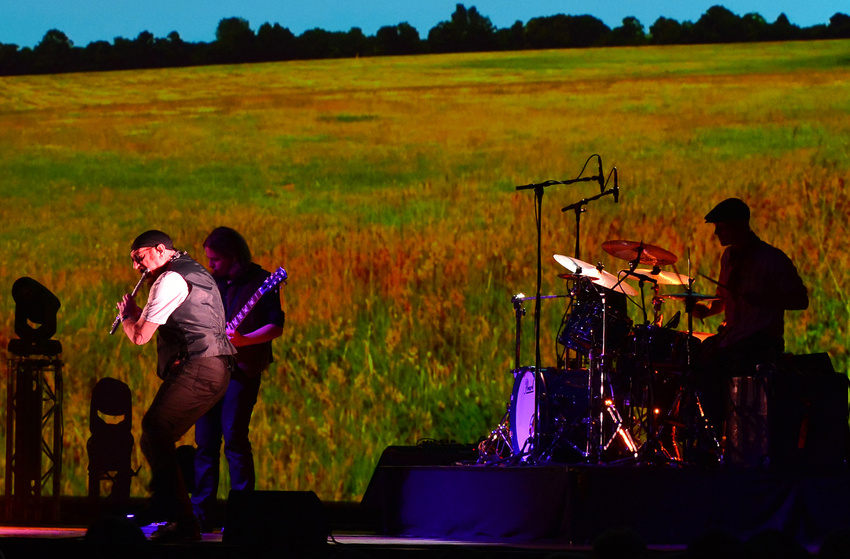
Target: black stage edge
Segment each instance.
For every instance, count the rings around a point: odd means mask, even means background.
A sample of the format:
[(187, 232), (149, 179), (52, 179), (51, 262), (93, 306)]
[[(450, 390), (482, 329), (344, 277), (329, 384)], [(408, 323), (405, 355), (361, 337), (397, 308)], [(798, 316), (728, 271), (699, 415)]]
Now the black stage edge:
[(780, 472), (753, 469), (653, 466), (568, 465), (495, 467), (472, 465), (433, 466), (423, 465), (380, 465), (362, 505), (377, 512), (383, 534), (427, 538), (447, 538), (475, 541), (565, 542), (578, 545), (590, 543), (608, 529), (631, 528), (650, 545), (685, 545), (710, 530), (721, 530), (745, 540), (764, 530), (775, 529), (790, 535), (807, 547), (817, 547), (829, 533), (850, 528), (850, 472), (844, 469), (818, 473)]

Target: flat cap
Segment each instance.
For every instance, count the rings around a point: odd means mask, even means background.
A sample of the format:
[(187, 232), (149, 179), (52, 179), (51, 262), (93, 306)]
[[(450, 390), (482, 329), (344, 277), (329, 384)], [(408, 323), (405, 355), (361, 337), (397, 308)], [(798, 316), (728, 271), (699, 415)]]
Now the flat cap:
[(747, 204), (738, 198), (729, 198), (716, 205), (705, 217), (706, 223), (716, 223), (741, 220), (748, 221), (750, 217), (750, 210)]

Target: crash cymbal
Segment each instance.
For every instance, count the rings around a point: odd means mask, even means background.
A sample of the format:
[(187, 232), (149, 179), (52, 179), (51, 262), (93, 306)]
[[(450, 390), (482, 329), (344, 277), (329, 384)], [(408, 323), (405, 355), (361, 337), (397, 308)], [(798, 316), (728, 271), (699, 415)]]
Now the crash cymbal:
[(634, 288), (627, 284), (623, 283), (618, 284), (617, 277), (610, 273), (599, 269), (593, 265), (575, 258), (556, 254), (554, 257), (557, 262), (571, 272), (568, 274), (560, 274), (559, 277), (566, 279), (587, 279), (597, 285), (631, 296), (635, 296), (638, 292)]
[(610, 273), (605, 271), (600, 271), (600, 277), (591, 280), (593, 283), (614, 291), (622, 293), (631, 296), (636, 296), (639, 292), (630, 285), (624, 282), (618, 282), (617, 277)]
[(558, 254), (552, 255), (556, 261), (571, 273), (568, 275), (573, 275), (581, 277), (597, 278), (600, 277), (600, 271), (593, 265), (575, 258)]
[(693, 292), (680, 292), (682, 293), (665, 294), (660, 296), (663, 298), (682, 300), (687, 300), (708, 301), (721, 299), (715, 295), (710, 295)]
[[(689, 285), (690, 281), (689, 277), (685, 275), (672, 272), (662, 271), (654, 269), (635, 269), (634, 273), (649, 277), (655, 280), (660, 285)], [(642, 278), (631, 276), (627, 279), (635, 280), (639, 280)]]
[(637, 260), (641, 263), (656, 266), (669, 265), (674, 263), (678, 260), (677, 256), (670, 252), (659, 247), (641, 242), (622, 240), (611, 240), (603, 243), (602, 248), (608, 253), (618, 258), (629, 261), (633, 261)]

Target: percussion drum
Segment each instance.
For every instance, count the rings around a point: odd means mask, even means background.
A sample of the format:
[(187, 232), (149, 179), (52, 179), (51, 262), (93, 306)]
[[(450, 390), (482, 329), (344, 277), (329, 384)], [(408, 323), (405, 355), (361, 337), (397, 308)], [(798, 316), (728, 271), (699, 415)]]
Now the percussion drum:
[[(587, 369), (565, 370), (550, 368), (541, 369), (541, 382), (538, 388), (534, 367), (526, 367), (514, 371), (515, 380), (510, 403), (510, 418), (511, 440), (513, 453), (524, 460), (530, 455), (539, 455), (543, 453), (559, 461), (572, 462), (581, 458), (580, 452), (585, 448), (587, 437), (586, 426), (583, 421), (587, 414), (589, 405), (589, 386)], [(535, 452), (535, 430), (537, 426), (535, 410), (535, 393), (540, 389), (540, 430), (541, 452)]]
[(606, 344), (606, 352), (616, 352), (623, 348), (625, 344), (631, 329), (631, 321), (626, 314), (617, 308), (623, 295), (610, 291), (606, 295), (606, 301), (607, 313), (603, 313), (603, 305), (601, 296), (596, 291), (593, 285), (586, 283), (576, 285), (576, 292), (571, 313), (565, 326), (558, 338), (558, 342), (568, 348), (578, 352), (586, 354), (592, 349), (601, 349), (603, 345), (603, 314), (606, 314), (607, 321)]
[[(631, 352), (638, 360), (648, 363), (652, 366), (657, 365), (668, 365), (686, 367), (688, 360), (688, 346), (687, 341), (689, 337), (687, 333), (658, 326), (649, 325), (635, 327), (634, 332), (629, 342)], [(691, 360), (695, 360), (699, 351), (700, 341), (698, 337), (691, 335)]]

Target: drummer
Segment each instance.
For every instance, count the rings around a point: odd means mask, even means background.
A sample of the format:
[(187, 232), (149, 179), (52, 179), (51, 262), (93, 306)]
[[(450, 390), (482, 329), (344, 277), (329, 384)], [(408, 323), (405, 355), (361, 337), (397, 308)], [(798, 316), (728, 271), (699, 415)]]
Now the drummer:
[(750, 228), (750, 208), (739, 198), (729, 198), (716, 205), (705, 217), (705, 221), (714, 225), (716, 238), (725, 249), (722, 255), (716, 293), (718, 298), (707, 304), (701, 303), (694, 305), (693, 316), (699, 320), (725, 311), (725, 319), (716, 336), (709, 338), (704, 345), (711, 353), (707, 356), (710, 363), (734, 376), (754, 375), (756, 364), (776, 362), (784, 351), (784, 311), (789, 310), (805, 310), (808, 306), (807, 290), (792, 261), (779, 249), (760, 239)]

